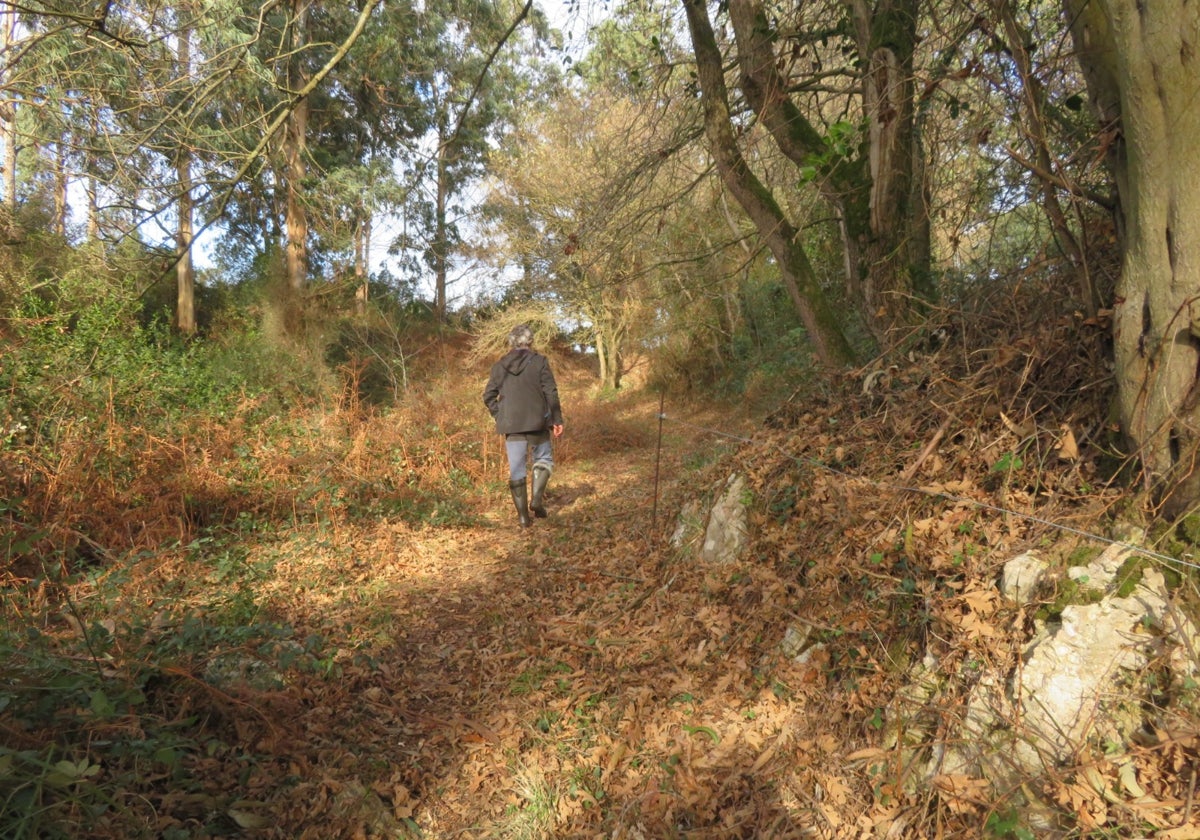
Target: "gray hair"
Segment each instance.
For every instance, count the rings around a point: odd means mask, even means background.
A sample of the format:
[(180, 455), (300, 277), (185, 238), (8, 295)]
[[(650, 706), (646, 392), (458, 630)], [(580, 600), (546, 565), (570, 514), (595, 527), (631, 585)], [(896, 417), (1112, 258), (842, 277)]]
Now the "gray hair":
[(525, 323), (513, 328), (509, 334), (507, 340), (510, 347), (515, 348), (527, 348), (532, 345), (534, 336), (531, 328)]

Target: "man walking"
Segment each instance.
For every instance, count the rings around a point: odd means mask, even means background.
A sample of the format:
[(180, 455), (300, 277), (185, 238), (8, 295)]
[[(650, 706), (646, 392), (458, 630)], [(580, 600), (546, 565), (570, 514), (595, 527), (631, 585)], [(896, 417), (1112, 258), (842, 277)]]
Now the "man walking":
[[(484, 403), (496, 422), (496, 430), (505, 436), (511, 493), (522, 528), (531, 525), (530, 513), (539, 518), (546, 516), (544, 493), (553, 468), (552, 439), (562, 436), (564, 425), (556, 383), (547, 358), (532, 349), (533, 333), (529, 326), (523, 324), (514, 328), (507, 337), (510, 351), (493, 365), (483, 395)], [(526, 485), (528, 470), (527, 462), (531, 457), (533, 464), (532, 499), (528, 496)]]

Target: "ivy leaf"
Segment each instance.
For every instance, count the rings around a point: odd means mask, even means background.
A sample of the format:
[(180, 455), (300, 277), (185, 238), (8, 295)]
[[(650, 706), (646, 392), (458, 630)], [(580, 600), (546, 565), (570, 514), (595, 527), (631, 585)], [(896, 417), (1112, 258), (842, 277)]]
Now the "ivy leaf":
[(115, 707), (113, 703), (102, 690), (98, 690), (91, 693), (89, 706), (92, 712), (99, 718), (103, 719), (112, 717), (115, 711)]

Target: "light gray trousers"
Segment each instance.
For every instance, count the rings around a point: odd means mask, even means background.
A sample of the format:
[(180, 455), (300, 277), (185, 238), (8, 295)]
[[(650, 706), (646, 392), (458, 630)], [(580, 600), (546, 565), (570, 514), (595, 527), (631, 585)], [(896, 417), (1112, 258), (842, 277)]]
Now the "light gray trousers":
[(543, 468), (552, 473), (553, 467), (551, 436), (549, 431), (544, 432), (507, 435), (505, 443), (510, 470), (510, 481), (514, 482), (526, 479), (528, 471), (527, 461), (532, 457), (533, 468)]

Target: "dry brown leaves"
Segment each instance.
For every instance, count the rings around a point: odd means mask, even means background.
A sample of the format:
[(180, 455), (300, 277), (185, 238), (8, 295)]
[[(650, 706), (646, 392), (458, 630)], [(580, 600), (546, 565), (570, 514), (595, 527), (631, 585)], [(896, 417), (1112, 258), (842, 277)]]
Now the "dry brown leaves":
[[(187, 467), (164, 486), (211, 499), (212, 515), (224, 516), (239, 457), (270, 478), (237, 504), (279, 518), (280, 530), (250, 548), (275, 560), (254, 596), (265, 612), (329, 643), (325, 669), (295, 673), (280, 691), (223, 695), (181, 677), (166, 688), (161, 702), (180, 704), (214, 746), (189, 767), (190, 793), (161, 780), (141, 791), (161, 829), (197, 827), (217, 808), (249, 835), (284, 838), (404, 836), (526, 838), (978, 837), (1003, 801), (981, 778), (939, 774), (927, 785), (911, 783), (915, 759), (929, 744), (906, 744), (890, 717), (911, 665), (930, 651), (947, 681), (977, 661), (1014, 662), (1019, 617), (998, 599), (993, 584), (1000, 564), (1020, 547), (1052, 533), (1025, 513), (1075, 522), (1096, 516), (1115, 494), (1096, 491), (1096, 428), (1080, 395), (1065, 400), (1052, 368), (1068, 350), (1047, 338), (986, 356), (922, 361), (890, 370), (884, 389), (862, 394), (857, 379), (835, 400), (791, 406), (764, 429), (727, 410), (669, 407), (661, 452), (656, 401), (591, 402), (580, 379), (563, 377), (567, 424), (549, 497), (551, 518), (519, 531), (503, 488), (504, 460), (481, 411), (467, 422), (437, 402), (414, 405), (409, 416), (332, 418), (292, 450), (235, 423), (189, 442), (148, 448), (147, 462), (181, 456)], [(1161, 837), (1190, 838), (1199, 816), (1191, 798), (1197, 747), (1194, 731), (1180, 726), (1120, 764), (1100, 761), (1066, 775), (1051, 794), (1078, 829), (1112, 829), (1145, 818), (1134, 797), (1104, 798), (1134, 770), (1142, 793), (1153, 800)], [(321, 487), (324, 501), (404, 492), (405, 483), (466, 476), (475, 523), (428, 526), (399, 517), (340, 514), (284, 527), (301, 482)], [(726, 567), (701, 567), (690, 549), (668, 540), (684, 501), (713, 492), (735, 470), (745, 474), (754, 495), (747, 557)], [(954, 691), (930, 701), (920, 724), (930, 740), (945, 733), (961, 710)], [(188, 567), (168, 557), (130, 589), (142, 599)], [(790, 627), (807, 636), (803, 656), (784, 655), (781, 644)], [(431, 440), (405, 434), (419, 415), (443, 430)], [(754, 437), (743, 445), (715, 432)]]

